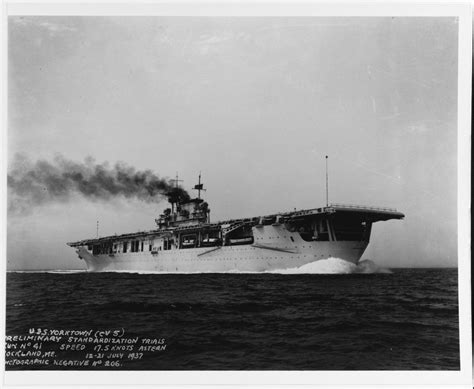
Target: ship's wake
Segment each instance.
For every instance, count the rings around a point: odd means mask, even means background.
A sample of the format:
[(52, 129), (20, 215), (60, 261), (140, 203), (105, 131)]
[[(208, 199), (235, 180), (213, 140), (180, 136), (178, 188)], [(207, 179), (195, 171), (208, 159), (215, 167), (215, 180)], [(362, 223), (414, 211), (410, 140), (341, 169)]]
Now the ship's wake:
[[(356, 265), (340, 258), (330, 257), (330, 258), (314, 262), (295, 268), (269, 270), (261, 272), (253, 271), (241, 271), (235, 269), (223, 272), (208, 271), (190, 272), (184, 272), (180, 271), (172, 272), (146, 271), (131, 271), (127, 270), (117, 271), (109, 271), (115, 273), (153, 274), (204, 274), (208, 273), (247, 274), (283, 274), (287, 275), (298, 274), (363, 274), (386, 273), (391, 273), (391, 270), (379, 266), (371, 260), (365, 260), (361, 261)], [(64, 274), (68, 274), (87, 273), (87, 270), (61, 270), (40, 270), (18, 271), (8, 271), (14, 273), (41, 273)]]
[[(187, 272), (183, 271), (170, 272), (150, 271), (134, 271), (131, 273), (144, 274), (228, 274), (283, 274), (287, 275), (298, 274), (363, 274), (386, 273), (391, 273), (390, 269), (380, 267), (371, 260), (365, 260), (361, 261), (356, 265), (340, 258), (330, 257), (330, 258), (307, 264), (296, 268), (282, 269), (278, 269), (263, 271), (245, 271), (234, 269), (231, 270), (218, 272), (214, 271), (191, 271)], [(115, 271), (113, 272), (130, 273), (130, 271)]]
[(307, 264), (300, 267), (287, 269), (280, 269), (269, 271), (266, 273), (287, 274), (362, 274), (385, 273), (390, 273), (392, 272), (388, 269), (380, 267), (372, 261), (367, 259), (359, 262), (357, 265), (339, 258), (332, 257)]

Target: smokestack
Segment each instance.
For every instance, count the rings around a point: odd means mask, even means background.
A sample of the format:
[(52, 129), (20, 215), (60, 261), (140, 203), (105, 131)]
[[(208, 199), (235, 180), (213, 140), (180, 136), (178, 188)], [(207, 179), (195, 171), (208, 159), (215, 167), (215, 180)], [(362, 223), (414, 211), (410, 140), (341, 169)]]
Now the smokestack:
[(76, 194), (95, 201), (111, 200), (115, 198), (135, 199), (146, 202), (157, 202), (167, 197), (181, 201), (189, 200), (190, 196), (183, 188), (173, 186), (172, 180), (158, 177), (152, 170), (139, 171), (123, 162), (118, 162), (111, 167), (107, 162), (98, 165), (90, 156), (82, 163), (71, 161), (58, 154), (52, 161), (40, 160), (33, 163), (24, 156), (17, 154), (9, 170), (8, 179), (8, 206), (10, 212), (24, 212), (30, 210), (34, 207), (56, 202), (67, 202)]

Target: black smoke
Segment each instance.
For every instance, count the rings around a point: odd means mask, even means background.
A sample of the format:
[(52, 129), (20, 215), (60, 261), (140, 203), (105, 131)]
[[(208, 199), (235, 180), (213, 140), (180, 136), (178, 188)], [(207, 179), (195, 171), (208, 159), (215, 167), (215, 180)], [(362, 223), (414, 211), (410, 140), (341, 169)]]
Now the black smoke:
[(8, 206), (10, 212), (26, 212), (34, 207), (56, 202), (68, 202), (77, 194), (91, 200), (111, 200), (117, 198), (135, 199), (146, 202), (157, 202), (165, 198), (175, 201), (187, 201), (190, 197), (184, 189), (175, 186), (172, 180), (160, 177), (150, 170), (141, 171), (122, 162), (118, 162), (111, 166), (108, 162), (98, 164), (90, 157), (81, 163), (69, 160), (58, 154), (52, 161), (40, 160), (33, 162), (21, 155), (16, 155), (8, 174)]

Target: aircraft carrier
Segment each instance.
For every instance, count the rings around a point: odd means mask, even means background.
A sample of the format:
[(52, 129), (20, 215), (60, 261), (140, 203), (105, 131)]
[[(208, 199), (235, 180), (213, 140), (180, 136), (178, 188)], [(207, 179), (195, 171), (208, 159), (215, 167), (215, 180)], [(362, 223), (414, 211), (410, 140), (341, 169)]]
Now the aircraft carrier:
[(109, 236), (66, 243), (76, 249), (79, 258), (85, 261), (88, 271), (95, 272), (113, 271), (165, 273), (222, 272), (262, 272), (297, 268), (313, 262), (333, 257), (357, 264), (369, 243), (373, 224), (380, 221), (405, 218), (403, 213), (391, 208), (336, 204), (328, 204), (322, 207), (211, 223), (209, 206), (201, 197), (203, 186), (199, 175), (199, 183), (193, 187), (199, 192), (195, 199), (184, 199), (174, 196), (168, 198), (171, 205), (156, 220), (157, 228), (149, 231)]

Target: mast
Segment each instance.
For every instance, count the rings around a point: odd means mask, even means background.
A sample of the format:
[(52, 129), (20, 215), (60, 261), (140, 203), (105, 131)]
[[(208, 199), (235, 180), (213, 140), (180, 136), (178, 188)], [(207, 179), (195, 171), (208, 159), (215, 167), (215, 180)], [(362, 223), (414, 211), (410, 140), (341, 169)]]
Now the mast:
[(330, 205), (329, 204), (328, 199), (328, 158), (327, 154), (325, 158), (326, 160), (326, 206)]
[[(179, 182), (183, 182), (183, 180), (179, 180), (178, 173), (177, 171), (176, 174), (176, 178), (174, 179), (169, 180), (175, 183), (175, 188), (179, 188), (178, 187)], [(172, 208), (172, 214), (174, 214), (174, 204), (175, 203), (171, 202)]]
[(172, 180), (175, 184), (175, 187), (178, 188), (178, 184), (179, 182), (183, 182), (183, 180), (179, 180), (178, 173), (177, 171), (176, 173), (176, 177), (175, 179), (171, 179), (171, 182)]
[(203, 188), (203, 183), (201, 183), (201, 171), (199, 174), (198, 183), (199, 184), (195, 185), (193, 189), (198, 191), (198, 199), (201, 199), (200, 196), (201, 191), (205, 191), (207, 190)]

